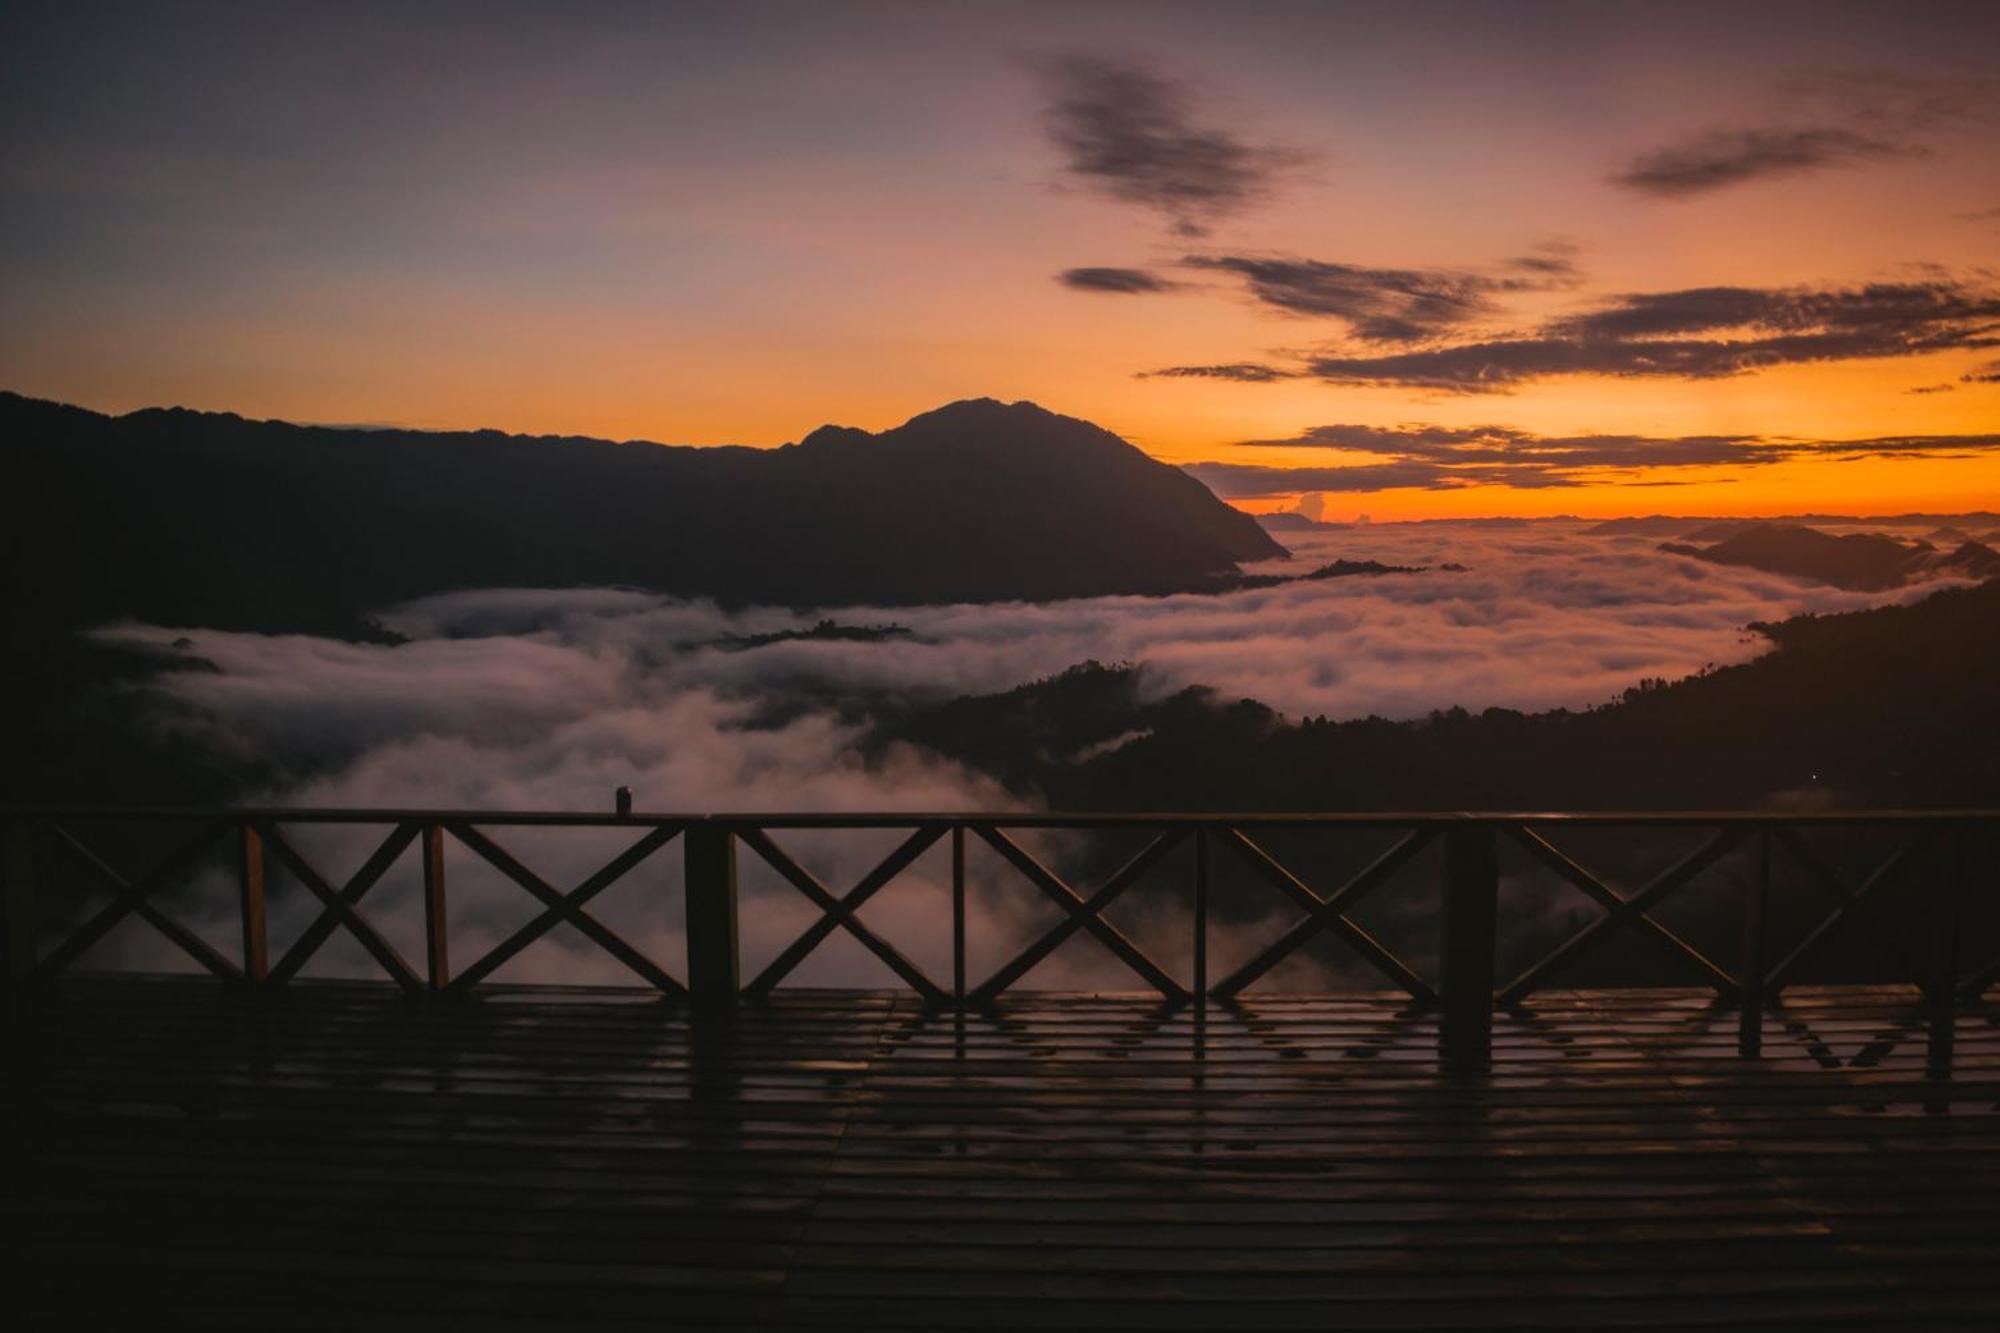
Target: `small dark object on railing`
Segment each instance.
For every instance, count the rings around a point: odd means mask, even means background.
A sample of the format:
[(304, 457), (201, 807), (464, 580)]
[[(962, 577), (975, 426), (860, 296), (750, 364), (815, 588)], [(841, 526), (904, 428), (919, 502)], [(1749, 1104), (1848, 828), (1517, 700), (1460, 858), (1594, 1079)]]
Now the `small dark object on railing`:
[(630, 816), (632, 812), (632, 792), (630, 786), (619, 786), (614, 793), (615, 813), (621, 818)]

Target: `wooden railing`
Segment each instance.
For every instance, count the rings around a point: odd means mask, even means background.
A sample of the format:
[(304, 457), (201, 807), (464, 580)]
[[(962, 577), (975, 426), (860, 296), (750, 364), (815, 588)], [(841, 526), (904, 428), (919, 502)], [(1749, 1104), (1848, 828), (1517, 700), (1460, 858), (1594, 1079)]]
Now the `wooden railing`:
[[(1494, 1007), (1517, 1007), (1615, 938), (1643, 938), (1740, 1011), (1739, 1049), (1759, 1053), (1766, 1009), (1843, 930), (1857, 931), (1924, 997), (1934, 1057), (1948, 1062), (1956, 1012), (2000, 979), (2000, 957), (1963, 971), (1978, 942), (1964, 938), (1964, 906), (2000, 890), (1973, 869), (2000, 848), (2000, 811), (1797, 814), (1658, 814), (1070, 815), (1054, 814), (635, 815), (622, 798), (616, 814), (304, 809), (168, 810), (28, 809), (5, 812), (4, 912), (7, 976), (20, 985), (54, 980), (128, 918), (138, 918), (212, 974), (256, 987), (285, 986), (338, 931), (354, 938), (392, 982), (415, 994), (462, 994), (563, 923), (659, 992), (686, 999), (703, 1020), (726, 1021), (741, 1003), (766, 996), (836, 931), (844, 931), (928, 1003), (962, 1009), (988, 1008), (1072, 937), (1085, 932), (1170, 1005), (1227, 1004), (1322, 935), (1339, 940), (1384, 980), (1438, 1013), (1441, 1047), (1452, 1062), (1476, 1067), (1488, 1058)], [(967, 842), (983, 844), (1063, 915), (983, 979), (967, 976)], [(861, 919), (859, 910), (929, 850), (949, 840), (952, 966), (948, 982), (935, 979)], [(685, 976), (676, 976), (591, 913), (592, 900), (679, 839), (684, 879)], [(1511, 977), (1496, 977), (1499, 946), (1510, 923), (1500, 896), (1502, 848), (1576, 887), (1603, 913)], [(1353, 918), (1353, 910), (1434, 844), (1441, 844), (1439, 968), (1430, 981)], [(444, 855), (451, 839), (534, 899), (542, 910), (499, 942), (454, 969)], [(1298, 912), (1293, 922), (1220, 978), (1209, 976), (1212, 884), (1216, 857), (1225, 856)], [(1191, 983), (1179, 981), (1106, 916), (1113, 903), (1184, 847)], [(819, 910), (811, 925), (747, 981), (739, 969), (738, 859), (747, 851)], [(1740, 902), (1741, 949), (1731, 968), (1714, 960), (1653, 915), (1662, 904), (1727, 861)], [(1558, 845), (1579, 830), (1678, 830), (1702, 836), (1680, 859), (1629, 892)], [(231, 960), (175, 917), (160, 900), (220, 845), (230, 847), (241, 949)], [(633, 840), (592, 874), (560, 887), (519, 859), (500, 839), (524, 828), (624, 829)], [(1323, 895), (1264, 846), (1277, 834), (1368, 829), (1395, 839), (1360, 871)], [(848, 887), (829, 887), (778, 844), (777, 831), (906, 830), (893, 850)], [(413, 966), (371, 922), (363, 904), (388, 871), (413, 848), (420, 864), (425, 956)], [(1081, 888), (1053, 870), (1025, 844), (1041, 832), (1149, 834), (1148, 842), (1114, 871)], [(304, 854), (286, 829), (308, 825), (385, 826), (388, 832), (353, 873), (336, 883)], [(36, 887), (51, 858), (66, 860), (110, 894), (95, 913), (37, 933)], [(1823, 899), (1826, 914), (1780, 952), (1766, 924), (1774, 868), (1781, 860)], [(276, 864), (318, 900), (317, 914), (275, 962), (269, 954), (265, 880)], [(84, 834), (107, 825), (172, 828), (178, 839), (141, 874), (123, 873)], [(1889, 849), (1858, 882), (1842, 874), (1813, 841), (1832, 830), (1866, 834)], [(1905, 939), (1914, 916), (1921, 946)]]

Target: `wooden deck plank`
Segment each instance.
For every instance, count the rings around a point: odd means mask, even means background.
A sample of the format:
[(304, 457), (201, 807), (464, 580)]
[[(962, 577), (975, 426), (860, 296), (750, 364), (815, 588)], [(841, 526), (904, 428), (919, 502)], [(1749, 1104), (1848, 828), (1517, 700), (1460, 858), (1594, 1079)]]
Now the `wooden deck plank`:
[(1764, 1058), (1736, 1055), (1736, 1015), (1705, 990), (1549, 991), (1496, 1018), (1488, 1073), (1441, 1072), (1435, 1021), (1400, 994), (1250, 995), (1199, 1014), (1149, 996), (1021, 994), (962, 1018), (899, 993), (783, 991), (743, 1010), (723, 1038), (700, 1036), (680, 1003), (594, 988), (516, 989), (426, 1002), (371, 984), (301, 982), (264, 995), (194, 980), (81, 978), (10, 1002), (8, 1225), (4, 1303), (49, 1323), (193, 1322), (219, 1327), (379, 1327), (1222, 1328), (1597, 1327), (1992, 1326), (2000, 1299), (2000, 1015), (1988, 1004), (1961, 1014), (1951, 1079), (1929, 1077), (1920, 999), (1905, 987), (1792, 989), (1768, 1016)]

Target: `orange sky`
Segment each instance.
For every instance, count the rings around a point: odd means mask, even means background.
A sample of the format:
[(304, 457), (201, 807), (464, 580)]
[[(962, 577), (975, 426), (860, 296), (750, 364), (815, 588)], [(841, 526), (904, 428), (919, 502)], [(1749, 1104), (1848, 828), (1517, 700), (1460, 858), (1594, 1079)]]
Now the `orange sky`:
[[(2000, 283), (2000, 92), (1989, 67), (1994, 11), (1953, 5), (1590, 6), (1270, 5), (1249, 21), (1224, 5), (932, 6), (885, 3), (844, 9), (778, 4), (560, 16), (497, 4), (478, 34), (390, 7), (280, 19), (248, 12), (184, 23), (143, 8), (105, 24), (50, 10), (20, 24), (0, 183), (0, 387), (114, 411), (167, 403), (294, 419), (779, 445), (829, 421), (881, 429), (956, 397), (1026, 398), (1113, 429), (1164, 460), (1315, 466), (1373, 461), (1321, 450), (1236, 448), (1330, 424), (1500, 426), (1543, 435), (1866, 437), (2000, 433), (2000, 383), (1973, 379), (2000, 357), (1972, 316), (1929, 355), (1862, 355), (1715, 378), (1554, 375), (1480, 395), (1288, 378), (1262, 384), (1136, 377), (1163, 367), (1379, 354), (1523, 334), (1629, 296), (1728, 287), (1780, 293), (1930, 283), (1981, 299)], [(1602, 473), (1563, 487), (1475, 486), (1329, 494), (1332, 515), (2000, 510), (2000, 450), (1968, 455)], [(1049, 61), (1073, 51), (1156, 79), (1172, 127), (1278, 163), (1189, 233), (1169, 207), (1137, 196), (1162, 178), (1091, 175), (1059, 137), (1064, 86)], [(1474, 318), (1389, 347), (1334, 319), (1291, 313), (1188, 257), (1281, 257), (1492, 282), (1551, 242), (1568, 248), (1573, 278), (1552, 290), (1494, 291)], [(1749, 134), (1818, 159), (1671, 197), (1619, 185), (1617, 175), (1653, 151)], [(1084, 265), (1148, 271), (1176, 288), (1140, 296), (1073, 290), (1055, 275)]]

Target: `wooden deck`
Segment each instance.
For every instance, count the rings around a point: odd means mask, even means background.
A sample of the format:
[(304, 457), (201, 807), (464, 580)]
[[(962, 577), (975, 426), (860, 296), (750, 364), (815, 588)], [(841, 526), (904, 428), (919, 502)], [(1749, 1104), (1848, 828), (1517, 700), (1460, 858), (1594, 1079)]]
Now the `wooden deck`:
[(1912, 991), (1793, 988), (1768, 1016), (1763, 1058), (1739, 1057), (1735, 1014), (1704, 991), (1541, 992), (1526, 1011), (1497, 1015), (1490, 1074), (1441, 1072), (1435, 1023), (1401, 996), (1253, 997), (1195, 1018), (1146, 998), (1010, 994), (994, 1014), (960, 1021), (905, 994), (785, 992), (745, 1009), (726, 1035), (696, 1039), (683, 1004), (628, 992), (496, 989), (465, 999), (409, 999), (381, 985), (309, 983), (259, 995), (211, 981), (77, 978), (11, 1001), (5, 1297), (16, 1327), (389, 1328), (393, 1327), (1320, 1328), (1880, 1325), (1993, 1328), (2000, 1302), (2000, 1006), (1982, 1002), (1961, 1014), (1952, 1080), (1927, 1079), (1920, 1007)]

